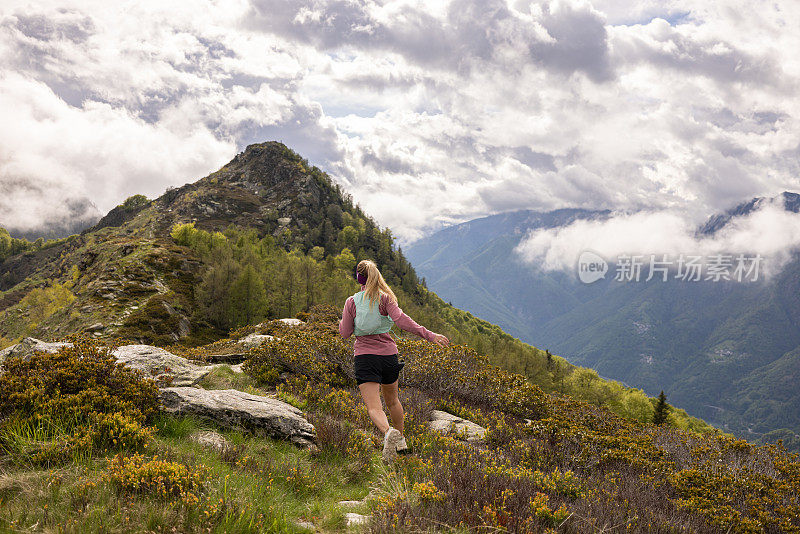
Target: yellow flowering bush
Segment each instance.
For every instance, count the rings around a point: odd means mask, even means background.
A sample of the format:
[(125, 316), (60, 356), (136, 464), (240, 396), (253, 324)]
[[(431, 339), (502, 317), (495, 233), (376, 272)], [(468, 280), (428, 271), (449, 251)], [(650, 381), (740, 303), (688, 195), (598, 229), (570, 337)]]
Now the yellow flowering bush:
[(419, 483), (414, 483), (412, 486), (412, 491), (418, 495), (419, 499), (423, 502), (443, 502), (445, 497), (446, 493), (438, 489), (434, 483), (429, 481)]
[(201, 503), (208, 476), (205, 469), (193, 467), (180, 463), (153, 458), (149, 460), (138, 454), (128, 457), (118, 454), (108, 461), (103, 477), (107, 481), (111, 482), (119, 491), (140, 495), (147, 495), (170, 501), (178, 501), (189, 507), (195, 507)]
[(5, 360), (0, 380), (0, 447), (17, 461), (38, 464), (54, 464), (68, 460), (77, 452), (92, 450), (139, 450), (151, 440), (153, 431), (146, 423), (159, 407), (156, 385), (153, 381), (117, 362), (106, 347), (93, 340), (74, 336), (72, 347), (65, 347), (53, 354), (37, 353), (26, 359), (12, 357)]

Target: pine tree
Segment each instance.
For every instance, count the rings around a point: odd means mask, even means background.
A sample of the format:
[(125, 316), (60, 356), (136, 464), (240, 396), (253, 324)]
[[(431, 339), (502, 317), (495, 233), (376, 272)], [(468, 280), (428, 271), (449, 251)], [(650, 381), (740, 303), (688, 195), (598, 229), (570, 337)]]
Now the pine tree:
[(659, 393), (657, 405), (656, 405), (653, 417), (653, 423), (657, 425), (661, 425), (666, 422), (669, 411), (669, 406), (666, 401), (666, 396), (663, 390)]

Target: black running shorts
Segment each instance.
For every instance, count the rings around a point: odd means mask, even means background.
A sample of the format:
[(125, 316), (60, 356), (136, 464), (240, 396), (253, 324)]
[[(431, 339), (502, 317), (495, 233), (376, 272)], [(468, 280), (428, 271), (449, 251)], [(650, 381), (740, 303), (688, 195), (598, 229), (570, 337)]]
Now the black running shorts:
[(388, 355), (366, 354), (355, 355), (354, 365), (356, 381), (359, 385), (366, 382), (377, 382), (383, 384), (390, 384), (398, 380), (399, 374), (406, 363), (398, 361), (398, 354)]

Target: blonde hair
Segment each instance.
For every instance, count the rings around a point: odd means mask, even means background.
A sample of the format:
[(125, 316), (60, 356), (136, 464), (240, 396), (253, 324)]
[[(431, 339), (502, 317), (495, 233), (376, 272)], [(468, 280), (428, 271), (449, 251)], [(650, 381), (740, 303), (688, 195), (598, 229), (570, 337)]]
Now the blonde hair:
[(367, 281), (365, 285), (365, 295), (370, 299), (370, 310), (374, 302), (379, 302), (380, 294), (385, 294), (389, 296), (390, 300), (397, 303), (397, 297), (385, 281), (373, 260), (363, 260), (357, 264), (357, 272), (367, 277)]

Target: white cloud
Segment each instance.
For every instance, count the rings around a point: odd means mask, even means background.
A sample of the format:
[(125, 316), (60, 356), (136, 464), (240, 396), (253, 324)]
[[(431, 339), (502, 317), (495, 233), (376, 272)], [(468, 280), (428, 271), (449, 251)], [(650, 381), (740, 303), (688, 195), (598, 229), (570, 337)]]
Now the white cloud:
[(764, 258), (763, 269), (766, 275), (776, 275), (789, 258), (789, 254), (800, 247), (800, 214), (784, 210), (782, 200), (764, 201), (760, 207), (746, 216), (735, 217), (718, 231), (710, 234), (698, 233), (698, 222), (689, 214), (674, 210), (665, 210), (630, 213), (613, 213), (607, 218), (576, 221), (564, 227), (532, 230), (514, 250), (523, 260), (544, 270), (563, 270), (573, 273), (582, 252), (593, 251), (611, 263), (621, 256), (642, 256), (646, 264), (652, 254), (659, 260), (665, 256), (673, 262), (680, 256), (744, 255), (749, 258), (760, 255)]
[(24, 128), (0, 128), (0, 209), (2, 224), (22, 230), (36, 228), (41, 222), (67, 218), (70, 214), (69, 202), (88, 197), (105, 213), (129, 195), (140, 193), (152, 197), (160, 195), (167, 186), (182, 185), (225, 163), (234, 145), (218, 140), (204, 127), (188, 127), (172, 130), (162, 124), (150, 124), (122, 109), (103, 103), (88, 101), (80, 108), (70, 107), (44, 84), (14, 73), (0, 76), (0, 106), (7, 124), (25, 125)]

